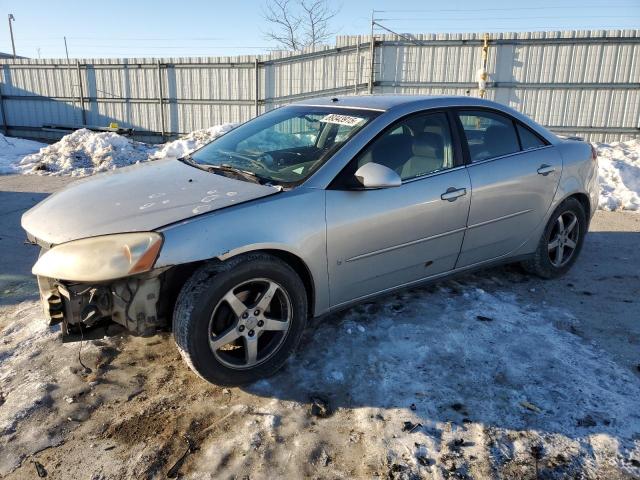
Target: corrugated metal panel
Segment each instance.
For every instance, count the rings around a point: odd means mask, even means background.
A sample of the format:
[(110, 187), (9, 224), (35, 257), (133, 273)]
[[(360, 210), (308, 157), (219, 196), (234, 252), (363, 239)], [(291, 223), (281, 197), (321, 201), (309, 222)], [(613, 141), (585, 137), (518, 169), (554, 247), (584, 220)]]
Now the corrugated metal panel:
[[(77, 61), (20, 59), (0, 61), (2, 108), (6, 124), (10, 126), (36, 128), (46, 124), (82, 125), (81, 90), (86, 124), (105, 126), (112, 122), (144, 132), (162, 132), (173, 134), (182, 133), (224, 122), (243, 122), (254, 116), (256, 111), (262, 112), (299, 99), (319, 95), (347, 95), (365, 92), (373, 67), (376, 93), (478, 95), (476, 73), (481, 63), (481, 34), (415, 34), (411, 42), (389, 35), (376, 36), (377, 45), (373, 66), (370, 57), (368, 36), (345, 36), (336, 38), (336, 47), (300, 52), (276, 52), (259, 57), (257, 100), (255, 57), (87, 59)], [(487, 97), (516, 108), (548, 126), (585, 132), (590, 138), (611, 139), (639, 135), (631, 130), (640, 128), (640, 32), (635, 30), (502, 33), (492, 36), (489, 57), (490, 86)], [(606, 133), (605, 129), (618, 129), (618, 133)]]

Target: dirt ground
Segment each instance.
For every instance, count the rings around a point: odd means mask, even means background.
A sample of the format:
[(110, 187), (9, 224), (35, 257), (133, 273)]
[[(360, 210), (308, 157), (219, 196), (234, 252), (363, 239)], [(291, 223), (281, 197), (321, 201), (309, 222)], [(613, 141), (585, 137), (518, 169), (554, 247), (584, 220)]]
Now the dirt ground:
[(29, 479), (44, 475), (54, 479), (189, 478), (506, 478), (560, 478), (627, 479), (640, 477), (640, 214), (597, 211), (580, 258), (568, 276), (548, 282), (526, 275), (517, 265), (497, 268), (397, 294), (312, 322), (299, 351), (279, 374), (246, 388), (223, 389), (200, 380), (183, 364), (169, 332), (148, 338), (128, 337), (115, 327), (93, 333), (92, 341), (61, 344), (57, 330), (43, 326), (35, 283), (28, 272), (38, 253), (26, 244), (18, 222), (23, 211), (70, 180), (60, 177), (0, 176), (0, 478)]

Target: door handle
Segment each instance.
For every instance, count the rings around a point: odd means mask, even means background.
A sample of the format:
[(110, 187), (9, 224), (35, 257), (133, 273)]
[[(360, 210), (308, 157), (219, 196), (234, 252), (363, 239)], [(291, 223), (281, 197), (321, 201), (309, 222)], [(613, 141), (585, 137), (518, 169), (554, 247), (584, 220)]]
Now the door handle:
[(543, 164), (537, 169), (537, 173), (541, 175), (546, 176), (551, 173), (555, 171), (555, 167), (546, 164)]
[(446, 192), (441, 195), (441, 200), (446, 200), (450, 202), (454, 201), (459, 197), (466, 195), (466, 188), (463, 188), (457, 189), (453, 187), (449, 187)]

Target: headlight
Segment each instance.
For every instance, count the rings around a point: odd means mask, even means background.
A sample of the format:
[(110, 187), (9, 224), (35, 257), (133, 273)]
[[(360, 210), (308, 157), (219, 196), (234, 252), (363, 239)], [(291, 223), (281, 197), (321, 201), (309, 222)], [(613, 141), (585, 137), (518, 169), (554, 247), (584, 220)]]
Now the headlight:
[(86, 282), (111, 280), (147, 271), (151, 269), (156, 260), (162, 244), (162, 238), (160, 234), (150, 232), (100, 236), (73, 241), (56, 246), (41, 256), (32, 269), (33, 274), (56, 279)]

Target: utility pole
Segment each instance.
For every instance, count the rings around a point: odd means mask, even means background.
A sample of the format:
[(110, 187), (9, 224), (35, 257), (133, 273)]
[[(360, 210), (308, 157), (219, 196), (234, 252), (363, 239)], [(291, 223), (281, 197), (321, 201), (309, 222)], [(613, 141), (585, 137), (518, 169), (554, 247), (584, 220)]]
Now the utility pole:
[(66, 36), (62, 37), (64, 38), (65, 49), (67, 62), (69, 63), (69, 56), (67, 42)]
[(13, 54), (13, 59), (16, 59), (16, 53), (14, 39), (12, 27), (12, 20), (14, 23), (15, 19), (15, 18), (13, 14), (8, 14), (8, 20), (10, 32), (12, 46)]
[(370, 56), (369, 54), (370, 66), (368, 84), (368, 93), (373, 94), (375, 75), (374, 69), (375, 67), (375, 39), (374, 35), (375, 17), (375, 10), (371, 10), (371, 23), (370, 46)]

